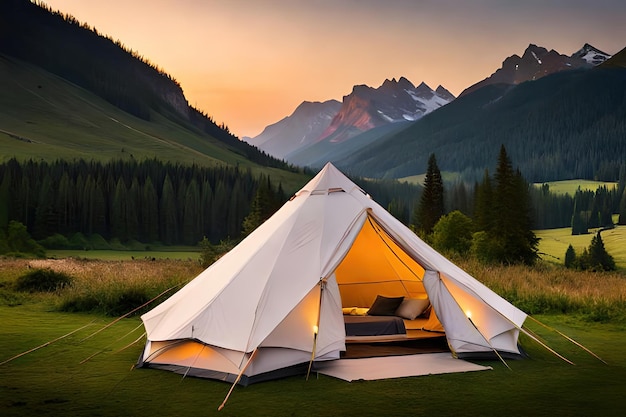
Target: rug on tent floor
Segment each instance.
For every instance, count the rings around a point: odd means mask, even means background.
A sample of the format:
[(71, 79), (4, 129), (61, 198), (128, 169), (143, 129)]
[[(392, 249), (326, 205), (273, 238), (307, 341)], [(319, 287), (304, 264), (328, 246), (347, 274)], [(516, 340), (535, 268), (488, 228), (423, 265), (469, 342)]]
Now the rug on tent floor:
[(448, 373), (478, 371), (483, 370), (491, 370), (492, 368), (474, 364), (460, 359), (456, 359), (449, 353), (439, 353), (395, 356), (377, 357), (357, 359), (344, 359), (316, 362), (314, 370), (319, 373), (351, 382), (357, 380), (373, 380)]

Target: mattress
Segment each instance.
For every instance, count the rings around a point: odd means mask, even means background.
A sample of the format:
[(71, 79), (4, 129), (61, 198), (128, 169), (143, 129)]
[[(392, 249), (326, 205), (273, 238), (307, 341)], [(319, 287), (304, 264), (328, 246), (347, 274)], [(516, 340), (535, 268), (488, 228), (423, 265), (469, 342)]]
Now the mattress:
[(395, 316), (355, 316), (345, 315), (344, 320), (347, 337), (354, 336), (373, 336), (406, 334), (405, 324), (403, 319)]

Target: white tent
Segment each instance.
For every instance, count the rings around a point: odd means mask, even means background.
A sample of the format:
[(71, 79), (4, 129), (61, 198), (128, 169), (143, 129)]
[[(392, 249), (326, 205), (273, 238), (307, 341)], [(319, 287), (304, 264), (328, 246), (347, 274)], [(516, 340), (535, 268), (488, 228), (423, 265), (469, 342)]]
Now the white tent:
[(526, 315), (465, 272), (418, 238), (414, 233), (391, 215), (332, 165), (328, 164), (285, 205), (237, 246), (166, 301), (142, 316), (148, 339), (138, 365), (167, 369), (186, 374), (219, 379), (246, 384), (296, 372), (305, 372), (310, 363), (338, 359), (347, 346), (342, 307), (369, 307), (377, 294), (390, 296), (427, 297), (444, 330), (449, 348), (455, 357), (488, 353), (519, 355), (517, 339)]

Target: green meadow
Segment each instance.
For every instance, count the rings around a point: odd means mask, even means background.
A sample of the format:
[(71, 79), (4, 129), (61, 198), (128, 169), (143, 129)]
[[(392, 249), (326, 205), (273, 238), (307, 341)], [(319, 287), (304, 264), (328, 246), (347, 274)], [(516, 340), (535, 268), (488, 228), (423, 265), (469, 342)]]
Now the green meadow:
[[(520, 343), (530, 357), (507, 362), (509, 369), (499, 361), (478, 361), (493, 368), (487, 371), (370, 381), (347, 382), (322, 375), (313, 375), (308, 381), (302, 376), (235, 388), (225, 408), (217, 411), (231, 386), (227, 383), (188, 377), (163, 371), (133, 368), (144, 346), (143, 327), (138, 315), (118, 320), (116, 316), (95, 312), (70, 313), (59, 310), (63, 302), (84, 292), (110, 291), (121, 288), (143, 286), (159, 293), (162, 289), (184, 284), (201, 272), (197, 261), (154, 260), (101, 261), (86, 259), (18, 260), (3, 259), (0, 264), (0, 414), (4, 416), (79, 416), (212, 415), (235, 416), (378, 416), (382, 415), (445, 416), (556, 416), (622, 415), (623, 395), (626, 390), (626, 358), (623, 353), (626, 340), (626, 277), (621, 273), (593, 274), (570, 271), (548, 264), (535, 267), (486, 267), (469, 261), (460, 265), (498, 292), (514, 296), (514, 303), (537, 309), (534, 317), (550, 329), (528, 319), (526, 326), (575, 365), (564, 362), (524, 335)], [(27, 271), (36, 268), (48, 268), (71, 275), (74, 286), (51, 293), (20, 293), (15, 290), (15, 281)], [(578, 341), (603, 359), (605, 364), (551, 330), (557, 329)], [(588, 315), (600, 304), (619, 312), (617, 316)]]
[(110, 261), (121, 260), (148, 259), (155, 259), (164, 260), (168, 259), (175, 260), (200, 260), (200, 251), (196, 248), (175, 248), (171, 250), (164, 250), (160, 249), (154, 250), (91, 250), (87, 251), (83, 250), (46, 250), (46, 255), (50, 258), (56, 258), (60, 259), (67, 258), (79, 258), (97, 260), (106, 260)]
[(537, 187), (541, 187), (545, 184), (549, 185), (549, 190), (557, 194), (567, 194), (574, 196), (579, 187), (582, 191), (595, 191), (600, 187), (604, 186), (610, 189), (617, 187), (618, 183), (616, 182), (607, 182), (587, 180), (576, 179), (574, 180), (566, 180), (533, 184)]
[[(570, 243), (578, 255), (586, 248), (588, 248), (594, 235), (597, 230), (590, 230), (590, 234), (578, 235), (571, 235), (571, 228), (560, 228), (558, 229), (552, 229), (535, 231), (536, 236), (541, 239), (539, 243), (539, 251), (543, 259), (550, 262), (563, 263), (565, 253)], [(622, 269), (626, 269), (626, 226), (616, 226), (615, 228), (602, 231), (601, 236), (607, 251), (615, 259), (617, 267)]]

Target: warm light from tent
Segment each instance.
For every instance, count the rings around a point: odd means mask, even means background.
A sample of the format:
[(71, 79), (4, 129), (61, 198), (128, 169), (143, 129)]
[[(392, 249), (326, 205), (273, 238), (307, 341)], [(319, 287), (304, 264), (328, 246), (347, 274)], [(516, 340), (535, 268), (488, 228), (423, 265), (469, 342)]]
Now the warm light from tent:
[(313, 331), (316, 336), (318, 334), (318, 330), (319, 330), (317, 325), (314, 325), (313, 327)]
[(467, 318), (471, 320), (472, 316), (472, 314), (470, 310), (466, 310), (465, 313), (467, 317)]

